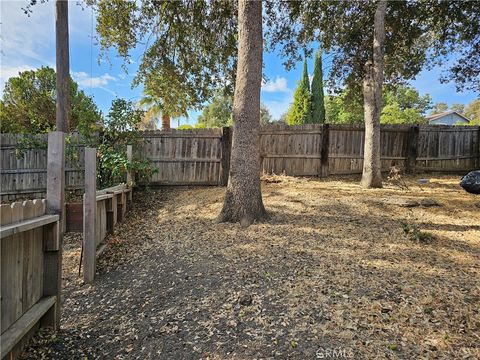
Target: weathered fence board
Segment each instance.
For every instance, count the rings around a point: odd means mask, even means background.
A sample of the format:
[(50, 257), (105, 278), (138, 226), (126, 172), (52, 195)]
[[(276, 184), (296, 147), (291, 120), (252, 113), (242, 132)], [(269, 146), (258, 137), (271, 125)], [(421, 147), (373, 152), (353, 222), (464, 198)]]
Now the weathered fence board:
[(222, 129), (197, 129), (191, 130), (147, 131), (143, 133), (143, 143), (136, 150), (138, 157), (150, 159), (159, 172), (151, 178), (150, 183), (154, 185), (175, 185), (179, 184), (218, 185), (221, 180), (222, 171), (221, 167), (222, 153)]
[[(37, 148), (25, 149), (22, 155), (18, 154), (21, 147), (21, 135), (11, 134), (0, 134), (0, 179), (1, 189), (0, 196), (2, 201), (12, 201), (24, 197), (44, 197), (47, 185), (47, 134), (37, 135), (34, 137)], [(65, 174), (65, 182), (67, 189), (74, 190), (79, 189), (83, 189), (84, 185), (83, 167), (84, 159), (84, 151), (82, 146), (73, 146), (73, 151), (70, 152), (71, 156), (66, 157)], [(71, 134), (72, 143), (75, 143), (80, 137), (76, 134)]]
[[(46, 215), (46, 207), (45, 200), (30, 200), (28, 201), (1, 205), (0, 210), (1, 240), (1, 283), (0, 287), (1, 301), (1, 358), (9, 354), (22, 339), (46, 314), (57, 302), (56, 297), (46, 293), (44, 277), (46, 269), (45, 254), (48, 249), (48, 244), (55, 241), (57, 234), (50, 229), (58, 228), (59, 215)], [(47, 325), (54, 325), (46, 321)], [(62, 256), (57, 251), (57, 256)]]
[(270, 173), (305, 176), (320, 176), (321, 164), (322, 134), (323, 130), (322, 126), (313, 124), (293, 126), (289, 126), (282, 124), (271, 125), (263, 126), (260, 133), (260, 157), (262, 160), (262, 170), (266, 173)]
[(418, 148), (416, 163), (417, 170), (424, 171), (437, 171), (438, 168), (442, 171), (460, 171), (470, 169), (477, 169), (480, 167), (479, 150), (479, 136), (480, 132), (478, 127), (465, 127), (457, 126), (453, 127), (443, 126), (420, 126), (417, 148)]

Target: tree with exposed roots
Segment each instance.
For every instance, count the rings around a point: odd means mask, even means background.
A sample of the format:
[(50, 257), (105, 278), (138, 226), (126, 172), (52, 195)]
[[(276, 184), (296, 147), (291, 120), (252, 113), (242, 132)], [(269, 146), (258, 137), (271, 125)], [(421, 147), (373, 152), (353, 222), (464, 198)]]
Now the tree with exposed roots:
[(262, 57), (263, 53), (262, 24), (262, 1), (238, 0), (238, 54), (235, 91), (234, 95), (233, 114), (234, 123), (229, 178), (223, 207), (218, 218), (218, 222), (240, 222), (242, 227), (248, 226), (255, 221), (264, 219), (267, 215), (262, 199), (260, 181), (259, 131), (260, 95), (262, 76)]

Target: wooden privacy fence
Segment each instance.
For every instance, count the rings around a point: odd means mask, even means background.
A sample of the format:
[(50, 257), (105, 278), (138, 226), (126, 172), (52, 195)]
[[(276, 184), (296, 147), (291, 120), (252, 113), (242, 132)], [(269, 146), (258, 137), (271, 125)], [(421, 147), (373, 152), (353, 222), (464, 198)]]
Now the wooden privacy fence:
[[(362, 172), (363, 162), (364, 126), (316, 124), (293, 126), (282, 124), (271, 124), (261, 127), (259, 140), (262, 171), (266, 173), (284, 174), (295, 176), (323, 176), (345, 174), (358, 174)], [(146, 131), (142, 133), (143, 141), (133, 149), (134, 157), (151, 160), (158, 170), (148, 182), (152, 185), (227, 185), (228, 177), (232, 128), (216, 129), (173, 130), (165, 131)], [(409, 172), (466, 172), (480, 167), (480, 126), (450, 126), (428, 125), (415, 126), (401, 125), (381, 125), (381, 156), (382, 170), (388, 171), (393, 164)], [(41, 149), (28, 150), (23, 158), (17, 159), (15, 155), (15, 136), (2, 134), (0, 151), (1, 161), (1, 190), (2, 200), (8, 200), (13, 197), (45, 190), (46, 176), (46, 151)], [(78, 158), (74, 163), (67, 159), (66, 186), (70, 189), (84, 188), (84, 148), (78, 148)]]
[(223, 155), (227, 151), (221, 146), (229, 143), (229, 130), (219, 129), (173, 130), (163, 131), (143, 131), (143, 142), (138, 148), (134, 149), (138, 158), (148, 158), (159, 171), (150, 179), (150, 184), (157, 185), (217, 185), (222, 183), (225, 171), (221, 161), (227, 159)]
[[(259, 140), (260, 148), (261, 170), (266, 173), (285, 174), (293, 176), (322, 176), (346, 174), (361, 174), (363, 166), (364, 126), (313, 124), (293, 126), (282, 124), (270, 124), (261, 127)], [(143, 132), (144, 142), (136, 151), (138, 156), (151, 160), (159, 171), (149, 182), (154, 185), (226, 185), (228, 179), (229, 159), (231, 143), (231, 128), (209, 129), (156, 131)], [(480, 167), (480, 126), (449, 126), (427, 125), (418, 126), (400, 125), (381, 125), (381, 163), (383, 171), (389, 171), (393, 165), (410, 173), (426, 171), (445, 172), (466, 172)]]
[[(10, 134), (0, 134), (0, 196), (2, 201), (12, 201), (22, 197), (44, 197), (46, 192), (47, 182), (47, 134), (37, 135), (33, 137), (37, 147), (22, 149), (22, 135)], [(72, 149), (71, 156), (66, 158), (65, 172), (65, 183), (68, 190), (84, 189), (84, 171), (83, 167), (84, 161), (84, 153), (83, 146), (72, 145)], [(72, 143), (78, 142), (79, 138), (78, 134), (71, 134)]]
[(1, 215), (1, 346), (1, 359), (19, 351), (23, 341), (30, 333), (40, 326), (52, 326), (56, 328), (59, 323), (60, 291), (61, 285), (61, 244), (59, 230), (59, 215), (46, 215), (46, 205), (45, 200), (33, 200), (1, 205), (0, 209)]
[[(105, 238), (109, 234), (113, 234), (115, 225), (123, 220), (127, 211), (127, 203), (132, 200), (132, 189), (123, 184), (101, 190), (96, 190), (96, 148), (85, 148), (85, 193), (83, 201), (83, 264), (84, 269), (83, 273), (84, 281), (88, 283), (94, 281), (96, 266), (96, 260), (106, 248)], [(131, 146), (129, 146), (128, 154), (131, 154)]]

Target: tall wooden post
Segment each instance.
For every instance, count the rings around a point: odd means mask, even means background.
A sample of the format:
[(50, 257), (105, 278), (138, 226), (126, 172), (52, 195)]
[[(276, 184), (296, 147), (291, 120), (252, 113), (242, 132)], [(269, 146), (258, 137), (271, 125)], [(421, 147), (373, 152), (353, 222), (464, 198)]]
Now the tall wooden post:
[(58, 131), (68, 132), (70, 117), (70, 102), (69, 95), (70, 91), (69, 60), (69, 43), (68, 20), (68, 0), (56, 0), (56, 85), (56, 93), (57, 97), (56, 106), (56, 126)]
[(220, 186), (227, 186), (228, 182), (230, 167), (230, 159), (232, 140), (232, 128), (228, 127), (223, 127), (222, 130), (221, 144), (222, 148), (221, 169), (221, 173)]
[(416, 162), (418, 150), (419, 125), (415, 125), (410, 127), (407, 142), (406, 171), (407, 174), (415, 174), (416, 168)]
[[(133, 198), (133, 189), (134, 181), (131, 170), (127, 171), (127, 176), (126, 180), (127, 186), (131, 187), (131, 188), (127, 195), (128, 199), (130, 202)], [(127, 145), (127, 159), (129, 163), (130, 164), (131, 164), (133, 157), (133, 149), (132, 145)]]
[[(132, 145), (127, 145), (127, 148), (126, 153), (128, 162), (131, 163), (132, 159), (133, 153)], [(133, 179), (132, 175), (130, 171), (127, 171), (127, 175), (126, 180), (127, 186), (130, 186), (132, 183)]]
[(96, 148), (85, 148), (85, 186), (84, 203), (83, 246), (84, 252), (83, 261), (84, 269), (83, 276), (85, 284), (93, 282), (95, 276), (96, 258), (96, 228), (95, 224), (96, 214)]
[[(47, 174), (47, 185), (46, 206), (48, 214), (58, 214), (60, 218), (59, 224), (63, 223), (65, 218), (64, 208), (65, 198), (65, 133), (58, 131), (48, 133)], [(51, 236), (59, 238), (55, 246), (46, 247), (44, 259), (44, 295), (55, 295), (57, 298), (55, 307), (46, 314), (43, 321), (46, 325), (52, 326), (56, 329), (60, 328), (61, 306), (62, 257), (63, 237), (62, 225), (61, 224)]]
[(321, 144), (320, 155), (321, 156), (320, 163), (320, 177), (327, 177), (329, 174), (329, 129), (329, 124), (322, 124)]

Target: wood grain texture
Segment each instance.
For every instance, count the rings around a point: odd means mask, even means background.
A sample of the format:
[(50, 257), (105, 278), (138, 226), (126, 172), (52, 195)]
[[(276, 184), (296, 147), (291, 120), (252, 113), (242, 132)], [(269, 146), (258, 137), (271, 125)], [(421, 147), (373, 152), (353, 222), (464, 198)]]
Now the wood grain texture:
[[(0, 181), (1, 187), (0, 197), (3, 202), (10, 201), (14, 201), (19, 198), (36, 198), (45, 197), (47, 185), (47, 134), (37, 135), (33, 137), (40, 143), (45, 145), (37, 148), (27, 149), (21, 154), (16, 152), (19, 150), (22, 135), (10, 134), (0, 134)], [(74, 146), (73, 149), (76, 156), (66, 159), (65, 172), (65, 181), (67, 189), (76, 190), (83, 189), (84, 185), (83, 173), (84, 151), (82, 146)], [(72, 141), (78, 141), (80, 137), (76, 134), (71, 134)]]
[(135, 150), (138, 157), (150, 159), (154, 162), (154, 166), (158, 169), (158, 173), (153, 175), (150, 184), (155, 185), (195, 183), (196, 184), (213, 184), (217, 185), (224, 181), (224, 177), (222, 177), (222, 152), (227, 150), (222, 148), (222, 129), (197, 129), (191, 130), (148, 131), (143, 133), (143, 143)]
[(96, 199), (96, 148), (85, 148), (85, 184), (84, 207), (84, 215), (83, 219), (84, 225), (83, 236), (84, 234), (83, 245), (84, 250), (83, 263), (83, 274), (84, 282), (91, 283), (94, 279), (95, 275), (96, 253), (96, 234), (97, 230), (96, 221), (97, 204)]

